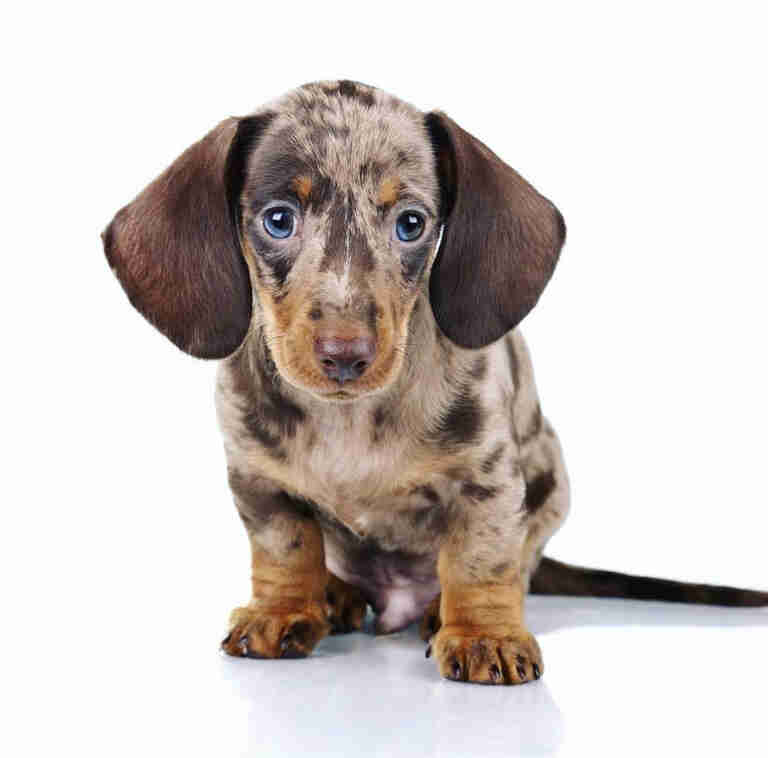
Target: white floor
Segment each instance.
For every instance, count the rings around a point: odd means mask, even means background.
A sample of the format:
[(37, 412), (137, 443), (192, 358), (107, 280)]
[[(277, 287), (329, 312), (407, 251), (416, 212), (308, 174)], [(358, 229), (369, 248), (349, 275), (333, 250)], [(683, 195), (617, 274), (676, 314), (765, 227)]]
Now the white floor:
[(16, 751), (5, 755), (202, 756), (209, 758), (292, 756), (594, 756), (768, 755), (766, 683), (768, 679), (768, 610), (729, 610), (619, 601), (533, 597), (529, 601), (529, 623), (540, 639), (547, 669), (542, 681), (520, 687), (484, 687), (441, 681), (414, 628), (397, 635), (377, 638), (367, 632), (326, 639), (310, 659), (282, 661), (235, 660), (219, 654), (208, 625), (171, 628), (160, 617), (156, 627), (126, 618), (133, 644), (127, 646), (125, 634), (95, 627), (78, 636), (83, 650), (66, 655), (49, 639), (17, 656), (17, 706), (26, 694), (29, 718), (10, 718), (3, 730), (16, 730)]

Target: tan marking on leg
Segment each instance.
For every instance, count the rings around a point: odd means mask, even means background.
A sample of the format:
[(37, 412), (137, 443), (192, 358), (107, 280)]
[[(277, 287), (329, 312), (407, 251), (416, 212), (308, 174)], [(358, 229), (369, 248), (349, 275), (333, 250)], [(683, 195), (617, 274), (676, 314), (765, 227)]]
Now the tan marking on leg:
[(440, 673), (447, 679), (488, 684), (519, 684), (539, 678), (544, 670), (539, 645), (526, 628), (523, 615), (524, 592), (517, 565), (512, 568), (496, 582), (465, 583), (461, 574), (454, 571), (450, 554), (444, 550), (440, 554), (438, 569), (442, 590), (440, 601), (440, 618), (442, 625), (434, 637), (432, 644)]
[(278, 558), (275, 550), (269, 549), (261, 535), (251, 537), (252, 559), (252, 597), (248, 606), (234, 609), (230, 620), (231, 630), (221, 646), (228, 654), (241, 657), (268, 658), (306, 657), (318, 641), (329, 633), (325, 596), (328, 575), (325, 566), (322, 535), (314, 519), (302, 518), (291, 524), (293, 530), (287, 550), (281, 550)]

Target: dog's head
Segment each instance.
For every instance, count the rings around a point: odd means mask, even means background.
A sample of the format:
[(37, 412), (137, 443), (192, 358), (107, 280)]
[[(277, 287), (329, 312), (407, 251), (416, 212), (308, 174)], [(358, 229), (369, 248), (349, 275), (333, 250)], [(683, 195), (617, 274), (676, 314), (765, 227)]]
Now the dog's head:
[(420, 291), (428, 284), (433, 314), (444, 334), (466, 349), (487, 345), (515, 326), (535, 304), (555, 266), (566, 231), (557, 209), (487, 148), (442, 113), (424, 113), (380, 91), (348, 81), (320, 83), (304, 86), (251, 116), (223, 121), (118, 213), (103, 235), (106, 255), (134, 306), (179, 347), (198, 357), (223, 358), (236, 350), (252, 326), (262, 327), (279, 374), (291, 384), (327, 399), (357, 397), (390, 385), (402, 365), (411, 314)]

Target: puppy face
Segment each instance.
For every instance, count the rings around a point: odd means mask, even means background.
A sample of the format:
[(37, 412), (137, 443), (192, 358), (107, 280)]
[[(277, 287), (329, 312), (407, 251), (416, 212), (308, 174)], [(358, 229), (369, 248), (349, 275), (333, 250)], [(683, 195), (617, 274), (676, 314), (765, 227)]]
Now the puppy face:
[(432, 147), (421, 112), (390, 98), (381, 100), (374, 91), (357, 84), (311, 84), (276, 103), (270, 126), (246, 158), (238, 216), (243, 249), (261, 307), (267, 341), (279, 372), (290, 383), (317, 396), (332, 400), (347, 400), (382, 389), (392, 382), (401, 367), (412, 309), (435, 252), (440, 228), (440, 192)]
[(226, 119), (183, 154), (130, 204), (120, 210), (103, 234), (106, 256), (133, 305), (180, 348), (199, 357), (222, 358), (232, 354), (253, 331), (263, 333), (276, 367), (286, 382), (328, 401), (345, 401), (381, 390), (393, 382), (401, 366), (418, 292), (428, 290), (432, 314), (443, 333), (463, 348), (482, 348), (514, 327), (533, 307), (552, 273), (565, 237), (564, 221), (554, 206), (484, 145), (441, 112), (424, 113), (380, 91), (348, 81), (308, 84), (247, 117)]

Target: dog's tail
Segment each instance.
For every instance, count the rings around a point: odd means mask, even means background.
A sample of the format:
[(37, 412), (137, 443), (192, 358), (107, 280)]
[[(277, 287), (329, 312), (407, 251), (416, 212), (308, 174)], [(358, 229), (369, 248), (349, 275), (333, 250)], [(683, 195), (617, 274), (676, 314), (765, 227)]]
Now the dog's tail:
[(578, 567), (543, 557), (531, 581), (530, 590), (531, 594), (625, 598), (736, 607), (751, 607), (768, 606), (768, 593), (732, 587), (687, 583), (662, 579), (636, 576), (595, 569)]

